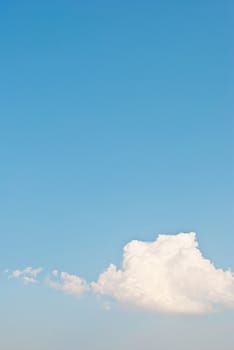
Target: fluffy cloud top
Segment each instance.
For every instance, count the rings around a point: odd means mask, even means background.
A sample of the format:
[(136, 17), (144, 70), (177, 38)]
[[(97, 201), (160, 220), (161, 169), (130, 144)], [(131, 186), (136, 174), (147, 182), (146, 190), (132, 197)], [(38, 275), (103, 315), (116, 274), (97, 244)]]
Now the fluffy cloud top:
[(159, 235), (156, 241), (152, 242), (132, 241), (124, 247), (124, 253), (123, 257), (122, 268), (118, 270), (115, 265), (111, 264), (106, 271), (101, 274), (97, 282), (91, 284), (93, 291), (99, 294), (112, 296), (121, 302), (157, 312), (180, 313), (202, 313), (209, 312), (221, 306), (226, 307), (234, 307), (234, 277), (231, 271), (225, 271), (218, 269), (208, 260), (203, 257), (198, 247), (195, 233), (181, 233), (177, 235)]
[(42, 272), (42, 268), (38, 268), (26, 267), (25, 269), (21, 270), (15, 270), (9, 274), (9, 278), (15, 278), (20, 279), (22, 280), (24, 284), (37, 283), (37, 276)]
[(54, 279), (48, 278), (47, 280), (47, 284), (52, 288), (62, 291), (67, 294), (74, 295), (78, 296), (89, 290), (89, 287), (85, 280), (76, 275), (73, 275), (66, 272), (61, 272), (60, 274), (57, 270), (53, 270), (52, 273), (52, 278)]

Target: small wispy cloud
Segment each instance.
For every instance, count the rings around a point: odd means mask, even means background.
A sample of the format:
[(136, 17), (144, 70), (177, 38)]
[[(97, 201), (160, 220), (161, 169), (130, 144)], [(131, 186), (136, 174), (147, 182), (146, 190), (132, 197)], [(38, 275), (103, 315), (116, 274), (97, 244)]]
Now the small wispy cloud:
[(68, 272), (59, 272), (58, 270), (54, 270), (51, 272), (51, 276), (47, 277), (46, 282), (49, 287), (59, 290), (67, 294), (78, 296), (89, 290), (89, 286), (87, 282), (83, 279), (76, 275), (67, 273)]
[(25, 269), (21, 270), (18, 269), (13, 271), (6, 270), (5, 273), (7, 273), (9, 279), (13, 278), (22, 280), (24, 284), (33, 284), (38, 283), (37, 276), (44, 270), (41, 268), (26, 267)]

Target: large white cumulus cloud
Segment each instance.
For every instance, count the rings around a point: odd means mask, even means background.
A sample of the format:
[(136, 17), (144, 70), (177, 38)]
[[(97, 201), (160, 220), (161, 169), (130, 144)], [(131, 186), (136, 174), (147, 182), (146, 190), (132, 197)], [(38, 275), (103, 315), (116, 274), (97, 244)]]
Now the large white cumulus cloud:
[(209, 312), (219, 307), (234, 307), (234, 277), (231, 271), (225, 271), (221, 269), (217, 269), (211, 262), (203, 257), (198, 247), (195, 233), (181, 233), (176, 235), (159, 235), (156, 241), (152, 242), (132, 241), (124, 247), (124, 253), (123, 257), (122, 268), (118, 270), (115, 265), (111, 264), (106, 271), (101, 274), (97, 282), (91, 284), (93, 290), (99, 294), (112, 296), (121, 302), (158, 312), (181, 313), (202, 313)]

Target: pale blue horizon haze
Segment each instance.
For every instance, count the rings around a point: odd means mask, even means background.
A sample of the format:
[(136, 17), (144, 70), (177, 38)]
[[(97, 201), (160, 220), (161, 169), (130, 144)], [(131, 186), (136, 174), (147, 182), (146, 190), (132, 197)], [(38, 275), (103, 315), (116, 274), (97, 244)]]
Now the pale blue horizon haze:
[[(120, 267), (123, 247), (132, 240), (153, 241), (161, 234), (173, 235), (182, 232), (196, 232), (200, 250), (217, 268), (234, 270), (233, 201), (233, 45), (233, 5), (230, 0), (166, 1), (47, 1), (0, 1), (0, 43), (1, 47), (0, 110), (0, 225), (1, 243), (0, 247), (1, 325), (0, 350), (66, 350), (131, 349), (142, 350), (169, 349), (232, 350), (234, 313), (232, 309), (199, 315), (182, 315), (153, 312), (127, 306), (111, 299), (111, 308), (105, 311), (106, 299), (88, 292), (78, 298), (49, 287), (45, 280), (53, 269), (78, 275), (90, 282), (97, 280), (99, 275), (112, 263)], [(28, 266), (44, 268), (39, 283), (23, 284), (20, 279), (7, 277), (6, 271), (22, 270)]]

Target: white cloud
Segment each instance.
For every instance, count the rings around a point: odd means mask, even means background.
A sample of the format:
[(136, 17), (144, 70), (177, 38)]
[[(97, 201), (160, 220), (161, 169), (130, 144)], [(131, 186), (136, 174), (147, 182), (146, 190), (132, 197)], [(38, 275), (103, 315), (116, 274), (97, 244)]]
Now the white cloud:
[[(88, 283), (77, 275), (52, 270), (46, 281), (50, 287), (61, 291), (67, 294), (78, 296), (90, 290), (99, 295), (109, 296), (126, 305), (131, 305), (155, 312), (180, 313), (204, 313), (223, 308), (234, 308), (234, 274), (229, 270), (225, 271), (214, 266), (212, 262), (204, 258), (199, 250), (195, 233), (182, 233), (175, 235), (161, 235), (153, 242), (144, 242), (135, 240), (128, 243), (124, 248), (122, 266), (119, 270), (113, 263), (100, 275), (97, 282)], [(43, 268), (26, 267), (25, 269), (11, 271), (7, 270), (3, 271), (8, 277), (22, 280), (24, 284), (37, 283), (37, 278)], [(108, 311), (111, 305), (109, 301), (104, 301), (103, 308)]]
[(59, 270), (54, 270), (50, 273), (55, 277), (58, 277), (59, 272), (57, 271)]
[(37, 280), (37, 276), (42, 272), (42, 268), (38, 268), (26, 267), (25, 269), (21, 270), (15, 270), (9, 273), (9, 278), (13, 278), (20, 279), (22, 280), (24, 284), (30, 284), (30, 283), (34, 284), (38, 282)]
[(78, 276), (77, 275), (73, 275), (66, 272), (61, 272), (60, 274), (57, 270), (53, 270), (51, 274), (53, 279), (49, 278), (47, 279), (47, 283), (50, 287), (55, 289), (60, 290), (67, 294), (78, 296), (89, 290), (89, 287), (86, 281)]
[(122, 268), (118, 270), (115, 265), (111, 264), (106, 271), (102, 273), (96, 283), (90, 283), (93, 291), (101, 295), (109, 295), (121, 302), (157, 312), (180, 313), (203, 313), (212, 311), (219, 307), (234, 307), (234, 277), (231, 271), (225, 271), (221, 269), (217, 269), (209, 260), (204, 258), (198, 248), (195, 233), (181, 233), (177, 235), (159, 235), (156, 241), (152, 242), (132, 241), (124, 247), (124, 253), (123, 257)]

